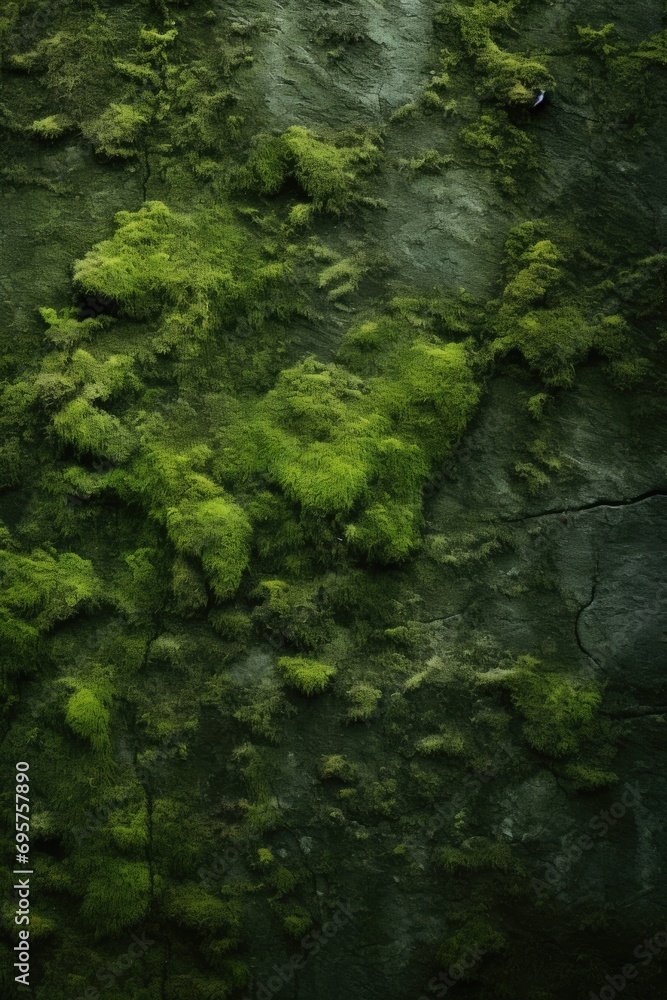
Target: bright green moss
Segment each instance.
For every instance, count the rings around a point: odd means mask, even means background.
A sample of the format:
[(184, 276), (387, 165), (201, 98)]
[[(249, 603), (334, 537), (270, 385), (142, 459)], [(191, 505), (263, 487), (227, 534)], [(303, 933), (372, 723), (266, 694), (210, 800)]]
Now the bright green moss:
[(455, 28), (459, 33), (464, 50), (475, 63), (475, 68), (482, 78), (480, 89), (483, 95), (506, 105), (518, 105), (530, 103), (539, 91), (550, 89), (554, 84), (553, 78), (543, 63), (534, 58), (502, 49), (492, 37), (493, 29), (509, 26), (517, 4), (516, 0), (505, 0), (499, 3), (494, 0), (468, 0), (450, 5), (443, 9), (439, 19)]
[(604, 737), (605, 728), (599, 714), (602, 698), (601, 688), (598, 684), (578, 682), (560, 673), (546, 668), (537, 660), (529, 656), (524, 656), (517, 659), (517, 664), (507, 681), (513, 703), (525, 720), (523, 730), (525, 737), (534, 748), (553, 757), (561, 757), (575, 754)]
[(95, 407), (85, 398), (79, 397), (66, 405), (53, 419), (53, 425), (60, 441), (64, 444), (73, 446), (79, 455), (91, 455), (119, 462), (126, 460), (133, 450), (133, 436), (117, 417)]
[(535, 59), (527, 57), (519, 53), (509, 53), (492, 42), (486, 46), (477, 63), (485, 74), (484, 91), (500, 103), (508, 105), (531, 104), (539, 92), (551, 89), (554, 85), (554, 80), (544, 64)]
[(365, 136), (352, 140), (350, 145), (336, 144), (324, 141), (308, 129), (294, 125), (278, 137), (261, 136), (257, 141), (240, 176), (241, 187), (257, 189), (264, 194), (276, 194), (291, 176), (311, 199), (315, 210), (339, 214), (359, 202), (365, 200), (361, 183), (363, 175), (376, 168), (381, 156), (377, 139)]
[(441, 173), (443, 169), (452, 163), (452, 157), (443, 155), (434, 149), (430, 149), (422, 152), (410, 160), (403, 160), (399, 161), (399, 167), (406, 169), (418, 174), (437, 174)]
[[(75, 265), (74, 281), (83, 291), (106, 296), (119, 304), (131, 318), (146, 319), (170, 305), (175, 306), (197, 295), (214, 295), (233, 284), (231, 264), (243, 241), (242, 235), (231, 223), (228, 215), (222, 214), (218, 233), (219, 247), (214, 250), (205, 237), (213, 235), (206, 223), (186, 215), (173, 212), (160, 202), (149, 202), (137, 212), (120, 212), (116, 218), (118, 227), (112, 238), (99, 244)], [(221, 250), (226, 244), (228, 253)]]
[[(476, 407), (480, 393), (471, 365), (472, 357), (464, 343), (441, 343), (424, 338), (402, 338), (379, 360), (383, 375), (369, 380), (372, 402), (381, 411), (389, 414), (402, 434), (411, 442), (421, 445), (429, 459), (440, 458), (459, 437)], [(393, 456), (385, 452), (384, 460), (393, 475), (421, 477), (423, 468), (419, 461), (409, 460), (406, 449), (398, 444), (389, 446)], [(414, 471), (408, 473), (411, 464)]]
[(283, 136), (286, 148), (292, 161), (294, 175), (305, 191), (312, 199), (315, 209), (340, 213), (362, 198), (359, 183), (361, 176), (378, 165), (380, 157), (379, 147), (370, 137), (364, 136), (353, 145), (339, 146), (324, 142), (308, 130), (294, 125)]
[(445, 732), (428, 736), (418, 741), (416, 745), (417, 752), (427, 756), (442, 754), (456, 756), (460, 756), (464, 753), (465, 745), (462, 737), (452, 733)]
[(416, 496), (405, 501), (393, 500), (388, 494), (382, 502), (377, 502), (370, 505), (353, 524), (348, 525), (345, 531), (345, 537), (352, 548), (366, 555), (372, 560), (385, 563), (404, 561), (420, 543), (420, 530), (422, 525), (421, 502)]
[(57, 554), (36, 549), (30, 556), (21, 555), (10, 548), (11, 540), (6, 530), (2, 528), (0, 535), (4, 547), (0, 549), (0, 579), (3, 594), (0, 598), (0, 655), (5, 670), (10, 674), (32, 669), (39, 648), (38, 639), (56, 623), (72, 616), (82, 605), (93, 605), (99, 596), (99, 585), (90, 563), (73, 553)]
[(187, 502), (179, 508), (172, 508), (167, 511), (167, 524), (168, 532), (178, 551), (199, 557), (211, 583), (212, 588), (218, 598), (226, 598), (235, 592), (249, 561), (249, 546), (251, 527), (242, 509), (230, 499), (219, 496), (208, 500)]
[(512, 231), (508, 240), (507, 280), (492, 324), (499, 335), (493, 344), (493, 350), (502, 353), (517, 348), (530, 366), (539, 372), (546, 386), (569, 386), (573, 383), (576, 367), (594, 348), (610, 360), (609, 371), (613, 378), (615, 371), (621, 385), (627, 377), (627, 384), (640, 380), (646, 372), (646, 366), (638, 356), (630, 327), (621, 315), (592, 314), (581, 305), (571, 302), (567, 289), (570, 278), (564, 266), (568, 256), (550, 239), (534, 240), (537, 228), (530, 222)]
[(442, 457), (464, 428), (480, 397), (466, 344), (443, 343), (413, 333), (386, 319), (350, 331), (341, 350), (341, 358), (368, 377), (362, 380), (339, 365), (326, 365), (311, 359), (281, 373), (276, 386), (259, 405), (248, 443), (242, 446), (251, 463), (244, 475), (250, 475), (253, 466), (300, 506), (304, 525), (309, 519), (334, 516), (347, 522), (341, 535), (356, 551), (383, 562), (402, 560), (419, 544), (421, 523), (421, 488), (432, 460)]
[(234, 937), (237, 933), (240, 926), (241, 913), (237, 901), (219, 898), (206, 891), (204, 886), (194, 882), (187, 882), (170, 889), (164, 903), (165, 911), (180, 925), (207, 937), (214, 937), (224, 932)]
[[(250, 553), (251, 525), (243, 509), (208, 477), (195, 470), (209, 454), (208, 449), (195, 449), (189, 453), (180, 453), (161, 447), (147, 445), (119, 486), (128, 497), (139, 499), (155, 520), (164, 525), (171, 541), (180, 555), (199, 559), (214, 592), (221, 599), (231, 596), (236, 590), (249, 561)], [(206, 602), (200, 592), (198, 607)]]
[(357, 767), (341, 755), (328, 755), (321, 758), (319, 766), (320, 775), (322, 779), (338, 779), (342, 781), (354, 781), (356, 777)]
[(375, 711), (382, 696), (382, 691), (369, 684), (363, 683), (359, 683), (354, 685), (345, 693), (349, 704), (347, 715), (351, 721), (363, 721), (370, 718)]
[(53, 140), (61, 137), (71, 126), (71, 121), (64, 115), (57, 114), (33, 121), (30, 130), (36, 137), (48, 140)]
[(363, 405), (360, 382), (342, 369), (308, 359), (297, 367), (281, 373), (276, 388), (269, 393), (259, 408), (263, 420), (257, 424), (261, 455), (269, 476), (275, 479), (287, 495), (308, 509), (329, 513), (349, 511), (364, 492), (373, 469), (373, 457), (383, 426), (382, 418)]
[(117, 934), (138, 924), (147, 914), (150, 901), (150, 876), (147, 862), (122, 860), (106, 856), (99, 872), (91, 877), (86, 887), (84, 899), (81, 908), (81, 914), (97, 937)]
[(529, 173), (537, 167), (538, 162), (534, 138), (516, 127), (503, 109), (494, 109), (483, 113), (471, 124), (462, 129), (459, 137), (464, 147), (473, 153), (477, 161), (493, 171), (502, 190), (509, 195), (516, 195), (525, 182)]
[(296, 907), (288, 915), (283, 918), (283, 927), (290, 936), (298, 940), (313, 926), (313, 920), (310, 913), (302, 907)]
[(106, 752), (110, 747), (109, 732), (110, 713), (99, 693), (87, 687), (80, 687), (69, 699), (66, 710), (66, 722), (77, 735), (89, 742), (97, 752)]
[(93, 144), (97, 152), (109, 157), (127, 158), (137, 154), (142, 130), (147, 123), (147, 115), (128, 104), (111, 103), (99, 118), (88, 126), (86, 132), (87, 136)]
[(618, 34), (613, 23), (607, 23), (599, 29), (594, 29), (589, 26), (576, 25), (577, 44), (584, 51), (603, 57), (608, 57), (617, 51)]
[(581, 763), (571, 763), (566, 766), (565, 771), (566, 776), (574, 783), (575, 788), (582, 790), (592, 790), (614, 786), (618, 781), (618, 775), (615, 773), (596, 766), (592, 766)]
[(309, 696), (320, 693), (327, 687), (330, 681), (336, 674), (336, 668), (317, 661), (300, 657), (281, 657), (278, 662), (278, 670), (287, 684), (302, 693)]

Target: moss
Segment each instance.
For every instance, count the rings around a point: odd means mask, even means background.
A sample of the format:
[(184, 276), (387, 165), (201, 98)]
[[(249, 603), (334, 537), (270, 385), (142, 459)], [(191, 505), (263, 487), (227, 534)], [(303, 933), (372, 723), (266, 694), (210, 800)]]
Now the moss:
[(531, 104), (539, 92), (553, 89), (554, 79), (542, 62), (518, 53), (504, 51), (494, 43), (489, 43), (480, 57), (478, 63), (485, 74), (484, 91), (500, 103), (508, 105)]
[(471, 942), (478, 949), (478, 953), (490, 955), (503, 951), (507, 944), (505, 937), (493, 925), (489, 920), (484, 909), (481, 907), (481, 912), (472, 914), (465, 919), (459, 929), (445, 939), (438, 952), (438, 960), (445, 969), (456, 965), (463, 970), (463, 980), (476, 978), (476, 974), (479, 964), (479, 957), (471, 963), (470, 958)]
[(122, 462), (128, 458), (133, 449), (133, 438), (129, 430), (125, 428), (117, 417), (94, 406), (85, 398), (80, 397), (70, 402), (53, 417), (53, 425), (60, 441), (64, 444), (74, 446), (78, 455), (92, 455), (99, 458), (105, 458), (115, 462)]
[(177, 924), (209, 938), (225, 933), (233, 938), (239, 931), (241, 918), (240, 907), (235, 900), (221, 899), (211, 894), (200, 883), (186, 882), (170, 889), (164, 902), (165, 913), (173, 918)]
[(575, 788), (579, 790), (593, 790), (610, 787), (616, 784), (619, 779), (616, 773), (598, 767), (577, 763), (572, 763), (567, 765), (564, 772), (567, 778), (573, 782)]
[(462, 848), (446, 847), (440, 851), (440, 861), (446, 871), (450, 872), (463, 871), (492, 871), (509, 872), (513, 870), (515, 865), (511, 849), (508, 844), (479, 837), (466, 842)]
[(307, 195), (311, 198), (314, 209), (339, 214), (365, 199), (361, 182), (364, 175), (377, 167), (381, 155), (378, 139), (367, 136), (353, 137), (350, 145), (328, 143), (311, 131), (299, 126), (293, 126), (278, 137), (259, 136), (238, 181), (245, 189), (254, 188), (265, 194), (276, 194), (290, 177), (296, 180)]
[(110, 746), (109, 731), (110, 713), (99, 693), (87, 687), (80, 687), (69, 699), (66, 710), (66, 721), (75, 734), (89, 742), (94, 749), (99, 752), (107, 752)]
[(410, 119), (416, 115), (418, 111), (418, 105), (411, 102), (403, 105), (393, 112), (390, 118), (390, 123), (402, 122)]
[(346, 696), (349, 703), (349, 707), (347, 713), (348, 718), (352, 721), (364, 721), (370, 718), (375, 711), (382, 696), (382, 691), (366, 683), (359, 683), (354, 685), (346, 692)]
[(369, 263), (365, 253), (361, 251), (345, 258), (335, 252), (322, 248), (317, 254), (318, 258), (330, 262), (320, 273), (318, 279), (318, 287), (322, 289), (327, 288), (327, 299), (332, 302), (337, 302), (345, 296), (356, 291), (369, 269)]
[(301, 693), (309, 696), (320, 693), (327, 687), (330, 681), (336, 674), (336, 668), (317, 661), (298, 657), (283, 657), (278, 660), (278, 670), (286, 683)]
[(490, 0), (466, 0), (466, 2), (454, 3), (442, 9), (439, 20), (452, 26), (459, 34), (464, 52), (474, 61), (475, 69), (481, 78), (480, 89), (481, 95), (504, 105), (523, 105), (531, 103), (539, 91), (550, 89), (554, 84), (554, 80), (545, 65), (536, 59), (518, 52), (510, 52), (502, 48), (493, 37), (494, 30), (509, 26), (517, 4), (515, 0), (498, 4)]
[(303, 936), (313, 925), (313, 920), (311, 914), (302, 907), (295, 909), (283, 918), (283, 927), (290, 936), (300, 941)]
[(550, 239), (534, 239), (537, 232), (533, 224), (526, 224), (511, 233), (507, 243), (507, 280), (499, 300), (493, 325), (498, 335), (493, 344), (493, 351), (503, 354), (512, 349), (518, 349), (531, 367), (540, 373), (546, 386), (563, 387), (573, 384), (576, 368), (594, 349), (610, 360), (609, 371), (612, 376), (616, 370), (621, 383), (626, 372), (630, 383), (641, 380), (646, 369), (634, 343), (631, 329), (622, 315), (591, 310), (590, 304), (572, 302), (568, 289), (572, 279), (564, 265), (568, 263), (568, 255)]
[(465, 748), (464, 739), (460, 736), (452, 733), (444, 732), (439, 734), (435, 734), (421, 739), (416, 743), (416, 748), (419, 753), (428, 756), (440, 754), (455, 756), (460, 756), (464, 754)]
[(550, 484), (550, 478), (544, 470), (529, 462), (515, 463), (514, 470), (517, 474), (526, 484), (529, 492), (533, 495), (539, 494), (541, 490)]
[(244, 239), (243, 234), (233, 223), (230, 214), (223, 210), (210, 217), (197, 220), (191, 216), (174, 212), (161, 202), (149, 202), (137, 212), (121, 212), (116, 216), (117, 228), (112, 238), (99, 244), (75, 265), (74, 282), (85, 293), (104, 296), (117, 303), (132, 319), (147, 319), (169, 306), (185, 305), (194, 298), (207, 295), (213, 298), (239, 290), (233, 275), (233, 265), (239, 258)]
[(312, 649), (330, 640), (333, 624), (330, 614), (321, 602), (319, 584), (299, 583), (290, 583), (280, 580), (266, 580), (261, 583), (256, 594), (264, 599), (262, 604), (253, 614), (254, 621), (274, 637), (279, 636), (298, 648), (305, 649)]
[(147, 862), (113, 859), (107, 856), (102, 870), (92, 875), (86, 887), (85, 894), (81, 908), (81, 914), (97, 937), (117, 934), (136, 925), (147, 915), (150, 901), (150, 876)]
[(249, 802), (246, 800), (240, 800), (239, 803), (245, 810), (246, 818), (246, 824), (250, 830), (260, 833), (266, 832), (274, 830), (280, 825), (281, 815), (277, 800), (273, 799), (263, 799), (256, 802)]
[(196, 567), (184, 557), (180, 556), (174, 560), (172, 571), (172, 588), (178, 609), (181, 614), (193, 613), (207, 605), (208, 597), (205, 584), (201, 574)]
[(355, 765), (350, 762), (342, 755), (329, 755), (321, 757), (319, 765), (319, 772), (322, 779), (338, 779), (344, 781), (351, 781), (355, 780), (357, 769)]
[(399, 160), (399, 168), (407, 169), (415, 173), (436, 174), (440, 173), (445, 168), (451, 164), (453, 160), (453, 156), (444, 156), (434, 149), (430, 150), (426, 150), (410, 160)]
[(68, 131), (71, 126), (71, 121), (64, 115), (56, 114), (37, 120), (33, 121), (30, 130), (36, 137), (48, 140), (53, 140), (61, 137)]
[(55, 32), (41, 37), (33, 49), (12, 55), (8, 61), (15, 70), (39, 73), (47, 94), (59, 104), (59, 111), (79, 123), (92, 116), (105, 105), (114, 82), (112, 55), (118, 37), (110, 18), (100, 12), (81, 12), (67, 19), (68, 23)]
[(282, 865), (277, 865), (272, 871), (269, 878), (269, 882), (276, 891), (279, 897), (287, 894), (291, 892), (300, 884), (303, 879), (303, 873), (291, 871)]
[(504, 548), (508, 541), (506, 533), (496, 527), (487, 527), (474, 531), (454, 532), (449, 535), (431, 535), (427, 537), (425, 548), (428, 556), (438, 564), (476, 572), (479, 564)]
[(540, 420), (543, 415), (545, 407), (551, 399), (547, 393), (542, 392), (531, 396), (526, 402), (526, 407), (531, 416), (536, 420)]
[(553, 757), (560, 757), (578, 754), (588, 746), (601, 743), (605, 738), (607, 727), (600, 716), (602, 690), (599, 684), (578, 682), (557, 671), (546, 668), (537, 660), (528, 655), (519, 658), (507, 681), (514, 705), (525, 719), (523, 730), (525, 737), (534, 748)]
[(292, 710), (283, 693), (271, 685), (262, 685), (257, 693), (253, 694), (253, 700), (247, 705), (237, 710), (234, 714), (235, 718), (249, 726), (254, 735), (263, 737), (273, 742), (277, 742), (281, 734), (275, 720), (289, 716)]
[(361, 11), (348, 4), (343, 3), (332, 10), (326, 9), (318, 11), (312, 22), (311, 39), (317, 44), (326, 48), (326, 56), (328, 60), (337, 60), (343, 56), (348, 46), (363, 42), (367, 37), (368, 26), (366, 17)]
[(594, 29), (590, 26), (583, 26), (579, 25), (575, 26), (577, 43), (582, 50), (603, 57), (607, 57), (617, 51), (618, 34), (613, 23), (607, 23), (599, 29)]
[(97, 152), (109, 157), (129, 158), (138, 153), (142, 132), (148, 121), (147, 114), (140, 111), (131, 105), (125, 104), (111, 103), (99, 118), (86, 127), (86, 136), (93, 144)]
[(9, 675), (35, 669), (39, 648), (39, 638), (57, 622), (65, 620), (75, 614), (79, 608), (94, 605), (100, 598), (100, 585), (90, 562), (73, 553), (58, 554), (53, 551), (35, 550), (29, 557), (14, 551), (10, 534), (0, 527), (0, 577), (2, 581), (2, 596), (0, 600), (0, 630), (2, 637), (2, 664)]
[(268, 848), (263, 847), (258, 849), (257, 854), (259, 864), (263, 867), (271, 865), (275, 859), (272, 851)]
[(166, 517), (168, 532), (178, 551), (188, 555), (200, 557), (214, 592), (218, 598), (224, 599), (234, 594), (238, 588), (242, 576), (249, 563), (251, 526), (242, 509), (230, 499), (219, 496), (203, 501), (187, 501), (179, 507), (168, 509)]
[(525, 184), (532, 171), (539, 165), (537, 150), (534, 139), (513, 124), (505, 111), (500, 108), (483, 113), (476, 121), (460, 130), (459, 137), (464, 148), (472, 152), (479, 163), (492, 169), (502, 190), (509, 195), (516, 195)]

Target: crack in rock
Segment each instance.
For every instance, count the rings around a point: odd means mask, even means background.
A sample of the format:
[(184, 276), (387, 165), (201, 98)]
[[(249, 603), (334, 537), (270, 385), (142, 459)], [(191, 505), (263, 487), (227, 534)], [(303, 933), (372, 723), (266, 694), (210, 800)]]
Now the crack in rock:
[(654, 497), (667, 497), (667, 488), (659, 487), (645, 492), (639, 496), (617, 500), (603, 498), (580, 506), (569, 508), (555, 508), (532, 514), (523, 515), (519, 517), (500, 519), (505, 523), (518, 523), (526, 520), (555, 515), (564, 515), (590, 511), (601, 508), (618, 508), (641, 503)]
[(581, 652), (592, 662), (598, 667), (601, 667), (601, 662), (595, 657), (590, 652), (585, 646), (582, 641), (580, 633), (580, 624), (582, 616), (593, 604), (596, 598), (599, 581), (599, 560), (595, 566), (592, 583), (591, 596), (587, 603), (580, 608), (575, 619), (574, 631), (577, 644)]

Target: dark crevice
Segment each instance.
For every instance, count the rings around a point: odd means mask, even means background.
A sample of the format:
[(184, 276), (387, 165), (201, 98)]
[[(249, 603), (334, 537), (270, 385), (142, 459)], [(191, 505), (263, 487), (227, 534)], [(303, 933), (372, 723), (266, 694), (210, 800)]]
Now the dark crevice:
[(583, 615), (593, 604), (596, 598), (598, 584), (599, 562), (596, 562), (594, 572), (590, 598), (579, 610), (576, 617), (574, 627), (574, 631), (577, 644), (582, 654), (598, 667), (602, 667), (600, 661), (595, 657), (591, 653), (585, 646), (582, 641), (580, 633), (580, 623)]
[(570, 514), (585, 512), (601, 508), (618, 508), (641, 503), (654, 497), (667, 497), (667, 488), (661, 487), (646, 492), (638, 496), (619, 500), (607, 499), (601, 499), (574, 508), (555, 508), (533, 514), (529, 514), (511, 518), (502, 519), (503, 523), (518, 523), (530, 519), (534, 519), (554, 515), (566, 516)]

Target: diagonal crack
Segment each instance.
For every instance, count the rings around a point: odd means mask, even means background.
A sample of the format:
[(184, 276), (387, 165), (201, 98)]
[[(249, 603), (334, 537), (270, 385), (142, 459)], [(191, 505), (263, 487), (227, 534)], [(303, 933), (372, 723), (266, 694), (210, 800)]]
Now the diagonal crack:
[(579, 610), (576, 617), (574, 627), (575, 637), (579, 648), (582, 653), (598, 667), (602, 666), (600, 661), (592, 655), (582, 642), (580, 631), (580, 623), (583, 615), (593, 604), (596, 598), (599, 581), (599, 558), (595, 565), (590, 598)]
[(534, 519), (554, 515), (564, 515), (589, 511), (601, 508), (618, 508), (644, 502), (654, 497), (667, 497), (667, 488), (659, 487), (634, 497), (617, 500), (603, 498), (580, 506), (569, 508), (555, 508), (532, 514), (523, 515), (519, 517), (501, 519), (503, 523), (518, 523), (530, 519)]

